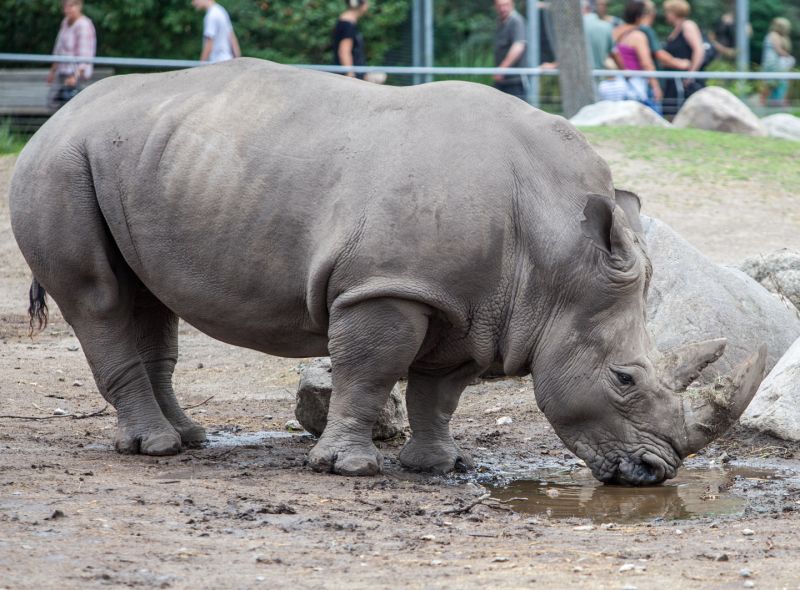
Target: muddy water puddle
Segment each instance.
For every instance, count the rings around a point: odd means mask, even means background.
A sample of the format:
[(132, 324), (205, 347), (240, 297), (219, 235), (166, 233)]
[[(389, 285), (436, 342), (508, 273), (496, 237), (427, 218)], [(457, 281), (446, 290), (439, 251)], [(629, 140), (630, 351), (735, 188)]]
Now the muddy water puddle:
[(492, 489), (492, 497), (508, 502), (516, 511), (555, 518), (586, 518), (598, 523), (612, 522), (621, 523), (647, 522), (655, 519), (678, 520), (727, 515), (742, 515), (747, 504), (746, 497), (732, 493), (731, 489), (744, 482), (754, 482), (781, 479), (785, 476), (773, 470), (748, 467), (708, 468), (681, 468), (678, 477), (658, 486), (632, 487), (605, 485), (595, 480), (588, 469), (570, 471), (550, 469), (533, 473), (530, 479), (518, 480)]

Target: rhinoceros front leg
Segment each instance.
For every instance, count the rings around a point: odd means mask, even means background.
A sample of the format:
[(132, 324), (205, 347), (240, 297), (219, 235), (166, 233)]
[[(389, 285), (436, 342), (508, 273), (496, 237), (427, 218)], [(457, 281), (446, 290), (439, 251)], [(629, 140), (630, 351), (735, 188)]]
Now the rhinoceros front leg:
[(190, 446), (206, 441), (205, 429), (196, 423), (184, 413), (176, 398), (172, 382), (173, 374), (178, 355), (178, 317), (158, 300), (144, 287), (140, 286), (137, 292), (134, 312), (137, 348), (151, 384), (155, 398), (164, 415), (173, 427), (180, 435), (182, 444)]
[(410, 371), (406, 395), (406, 402), (412, 435), (401, 451), (399, 457), (402, 464), (415, 470), (445, 473), (455, 469), (464, 470), (472, 466), (471, 458), (457, 447), (450, 432), (449, 425), (463, 390), (481, 372), (471, 363), (445, 374), (431, 374), (414, 370)]
[(404, 300), (384, 298), (366, 301), (347, 307), (332, 310), (329, 334), (329, 350), (331, 355), (333, 388), (326, 427), (317, 444), (309, 454), (310, 465), (317, 471), (329, 471), (344, 475), (373, 475), (382, 471), (383, 457), (372, 442), (372, 428), (394, 385), (407, 371), (418, 352), (427, 331), (430, 310), (425, 306)]

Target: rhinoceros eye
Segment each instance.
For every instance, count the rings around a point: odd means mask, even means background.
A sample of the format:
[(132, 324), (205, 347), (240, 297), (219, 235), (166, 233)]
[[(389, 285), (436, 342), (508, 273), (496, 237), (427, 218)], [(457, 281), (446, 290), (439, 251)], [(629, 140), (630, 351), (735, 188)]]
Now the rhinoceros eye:
[(632, 375), (624, 372), (612, 369), (612, 371), (620, 384), (624, 386), (635, 385), (635, 381)]

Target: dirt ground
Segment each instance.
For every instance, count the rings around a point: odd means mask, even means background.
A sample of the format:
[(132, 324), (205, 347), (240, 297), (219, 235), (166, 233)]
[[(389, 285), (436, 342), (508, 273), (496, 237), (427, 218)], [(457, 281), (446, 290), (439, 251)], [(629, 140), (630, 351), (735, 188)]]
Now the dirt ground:
[[(560, 519), (517, 513), (510, 506), (486, 501), (466, 509), (486, 492), (482, 484), (510, 471), (519, 474), (544, 465), (570, 467), (576, 464), (537, 409), (527, 380), (488, 381), (468, 388), (452, 426), (459, 443), (472, 453), (480, 467), (476, 473), (445, 479), (402, 471), (396, 459), (402, 440), (381, 445), (388, 460), (383, 476), (353, 479), (314, 473), (303, 462), (314, 440), (304, 435), (285, 436), (284, 423), (292, 418), (298, 360), (279, 359), (221, 344), (184, 325), (176, 383), (181, 401), (209, 431), (223, 433), (214, 444), (167, 458), (116, 455), (110, 445), (115, 423), (113, 409), (85, 417), (104, 408), (74, 334), (52, 304), (51, 325), (31, 341), (25, 315), (29, 274), (11, 236), (6, 191), (14, 158), (0, 157), (0, 415), (48, 417), (40, 421), (0, 417), (0, 589), (132, 587), (149, 588), (568, 588), (800, 588), (800, 447), (737, 428), (700, 455), (698, 463), (717, 459), (725, 451), (738, 465), (757, 464), (794, 474), (789, 480), (737, 482), (731, 490), (746, 500), (744, 515), (678, 521), (657, 519), (634, 524), (594, 523), (577, 518)], [(648, 164), (620, 157), (612, 145), (600, 145), (620, 184), (632, 187), (645, 197), (645, 211), (665, 220), (714, 259), (726, 263), (781, 247), (800, 248), (797, 195), (744, 182), (713, 189), (678, 177), (663, 179)], [(273, 437), (254, 439), (245, 434), (273, 430)], [(512, 417), (512, 425), (496, 426), (500, 415)], [(57, 409), (70, 415), (51, 417)]]

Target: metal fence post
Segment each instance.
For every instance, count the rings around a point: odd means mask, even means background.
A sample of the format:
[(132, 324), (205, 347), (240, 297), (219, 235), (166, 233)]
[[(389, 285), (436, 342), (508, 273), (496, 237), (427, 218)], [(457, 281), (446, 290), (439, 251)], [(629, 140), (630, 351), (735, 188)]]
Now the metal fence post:
[[(422, 66), (422, 46), (423, 42), (422, 33), (422, 0), (413, 0), (412, 5), (412, 63), (413, 67), (417, 68)], [(422, 83), (422, 76), (419, 74), (413, 74), (413, 84), (418, 84)]]
[[(735, 21), (736, 29), (736, 56), (737, 70), (741, 72), (745, 72), (749, 70), (750, 62), (750, 42), (747, 34), (749, 22), (749, 6), (748, 0), (736, 0), (736, 17)], [(738, 95), (743, 96), (746, 94), (746, 85), (743, 80), (737, 84)]]
[[(526, 0), (527, 32), (527, 42), (526, 46), (528, 67), (538, 67), (540, 64), (540, 42), (539, 19), (539, 0)], [(539, 76), (533, 75), (529, 77), (528, 96), (528, 100), (529, 104), (538, 107), (540, 98), (540, 91)]]
[[(425, 9), (424, 12), (424, 63), (425, 67), (433, 67), (434, 63), (434, 11), (433, 0), (424, 0)], [(425, 81), (429, 82), (433, 81), (433, 74), (425, 74)]]

